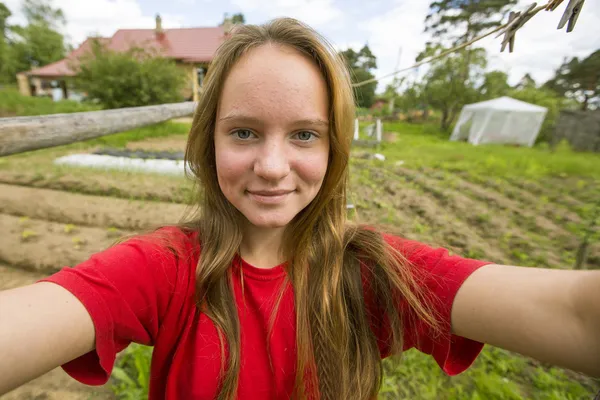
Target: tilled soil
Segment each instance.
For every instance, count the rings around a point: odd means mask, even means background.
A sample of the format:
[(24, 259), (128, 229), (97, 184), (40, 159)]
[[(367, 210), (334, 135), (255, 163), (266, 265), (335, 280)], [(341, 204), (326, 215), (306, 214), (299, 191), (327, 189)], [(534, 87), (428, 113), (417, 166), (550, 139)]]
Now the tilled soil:
[(4, 184), (48, 189), (93, 195), (115, 197), (129, 199), (146, 200), (181, 203), (188, 204), (194, 196), (193, 185), (190, 181), (179, 178), (138, 174), (112, 174), (99, 172), (95, 173), (87, 173), (84, 177), (67, 173), (56, 176), (51, 174), (45, 175), (37, 171), (22, 171), (0, 170), (0, 183)]
[(0, 214), (0, 232), (2, 232), (2, 239), (0, 243), (0, 262), (32, 271), (55, 272), (66, 266), (73, 266), (86, 260), (92, 254), (107, 248), (113, 244), (121, 233), (112, 231), (105, 228), (81, 226), (70, 232), (65, 232), (65, 224), (38, 219), (28, 218), (22, 218), (6, 214)]
[(85, 195), (56, 190), (40, 189), (12, 185), (0, 184), (0, 209), (3, 213), (18, 216), (25, 216), (68, 224), (108, 227), (113, 227), (132, 230), (145, 229), (149, 227), (177, 223), (185, 213), (187, 208), (185, 205), (162, 202), (138, 201), (107, 197)]

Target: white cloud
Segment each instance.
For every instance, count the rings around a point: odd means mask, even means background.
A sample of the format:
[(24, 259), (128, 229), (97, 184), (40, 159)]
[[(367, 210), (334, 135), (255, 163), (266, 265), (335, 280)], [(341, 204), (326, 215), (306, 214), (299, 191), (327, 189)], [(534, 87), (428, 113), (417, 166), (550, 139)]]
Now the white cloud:
[(344, 15), (343, 11), (335, 5), (333, 0), (232, 0), (232, 4), (240, 8), (243, 13), (257, 12), (265, 15), (269, 18), (286, 16), (295, 18), (315, 27), (323, 26), (324, 24), (339, 23)]
[[(600, 2), (586, 2), (574, 31), (567, 34), (565, 30), (558, 31), (556, 27), (568, 2), (564, 2), (562, 6), (553, 12), (542, 11), (517, 32), (514, 53), (499, 53), (502, 38), (489, 37), (479, 43), (488, 50), (489, 62), (489, 69), (500, 69), (509, 73), (511, 83), (516, 83), (525, 73), (529, 73), (540, 83), (552, 77), (554, 71), (562, 62), (564, 57), (586, 56), (600, 47), (600, 36), (596, 33), (600, 24)], [(400, 69), (413, 64), (416, 56), (424, 47), (427, 37), (423, 30), (429, 2), (415, 0), (398, 2), (394, 8), (368, 20), (361, 26), (367, 36), (368, 43), (378, 60), (377, 77), (394, 71), (400, 46), (402, 49), (402, 58)], [(525, 9), (531, 0), (523, 0), (516, 9)], [(382, 81), (378, 89), (382, 90), (392, 78)]]
[[(378, 61), (378, 76), (392, 72), (397, 64), (400, 47), (402, 51), (399, 67), (403, 68), (412, 65), (419, 52), (424, 48), (427, 36), (423, 31), (424, 27), (423, 22), (429, 6), (427, 1), (411, 1), (402, 3), (380, 15), (370, 19), (360, 26), (366, 33), (369, 46), (376, 56)], [(379, 87), (380, 91), (390, 82), (391, 78), (382, 81)]]
[[(144, 15), (138, 0), (96, 0), (92, 1), (70, 0), (53, 0), (53, 6), (62, 9), (67, 21), (66, 33), (72, 43), (76, 46), (82, 42), (90, 35), (112, 36), (118, 29), (129, 28), (153, 28), (155, 24), (155, 15)], [(182, 27), (184, 16), (168, 14), (161, 14), (163, 27), (168, 28)], [(7, 4), (16, 16), (16, 20), (23, 19), (19, 12), (21, 0), (9, 0)]]
[[(540, 83), (545, 81), (552, 77), (555, 69), (560, 65), (565, 57), (584, 57), (600, 47), (600, 35), (598, 35), (600, 23), (600, 2), (596, 1), (585, 3), (574, 31), (566, 34), (566, 28), (560, 31), (556, 29), (559, 21), (568, 2), (564, 2), (562, 6), (552, 12), (541, 11), (516, 33), (515, 50), (511, 55), (506, 49), (504, 53), (499, 53), (501, 38), (485, 41), (485, 46), (490, 55), (490, 68), (498, 68), (509, 72), (512, 83), (516, 83), (525, 73), (529, 73)], [(523, 2), (520, 7), (524, 8), (527, 3)]]

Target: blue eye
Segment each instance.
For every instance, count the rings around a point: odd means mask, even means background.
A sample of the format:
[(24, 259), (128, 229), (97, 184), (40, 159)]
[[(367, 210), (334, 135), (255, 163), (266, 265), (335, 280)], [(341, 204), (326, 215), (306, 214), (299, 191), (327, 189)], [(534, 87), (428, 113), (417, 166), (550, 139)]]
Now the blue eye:
[(315, 137), (317, 136), (313, 133), (309, 131), (301, 131), (296, 134), (297, 138), (302, 141), (309, 141)]
[(235, 134), (236, 138), (244, 140), (245, 139), (249, 139), (253, 134), (250, 130), (242, 129), (234, 131), (234, 136)]

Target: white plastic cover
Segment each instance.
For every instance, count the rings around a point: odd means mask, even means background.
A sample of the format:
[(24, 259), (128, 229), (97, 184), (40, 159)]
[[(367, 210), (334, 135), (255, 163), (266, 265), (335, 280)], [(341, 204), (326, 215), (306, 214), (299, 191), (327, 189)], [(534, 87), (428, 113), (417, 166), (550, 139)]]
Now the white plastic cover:
[(161, 159), (145, 159), (122, 157), (116, 157), (107, 155), (87, 154), (73, 154), (61, 157), (55, 160), (55, 164), (94, 168), (110, 170), (110, 169), (127, 171), (164, 174), (169, 175), (177, 175), (184, 176), (184, 162), (180, 161)]
[(516, 144), (530, 147), (534, 144), (547, 112), (547, 108), (516, 100), (509, 97), (503, 97), (496, 99), (464, 106), (450, 139), (454, 141), (461, 140), (468, 141), (475, 145), (488, 143), (511, 144)]

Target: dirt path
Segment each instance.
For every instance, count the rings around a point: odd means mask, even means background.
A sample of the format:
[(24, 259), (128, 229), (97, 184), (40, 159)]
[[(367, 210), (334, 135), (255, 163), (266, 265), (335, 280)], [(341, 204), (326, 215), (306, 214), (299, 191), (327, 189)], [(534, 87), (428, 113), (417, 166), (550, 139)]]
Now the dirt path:
[[(0, 397), (0, 400), (86, 400), (90, 399), (109, 400), (115, 399), (115, 397), (108, 387), (92, 387), (81, 384), (70, 377), (60, 368), (57, 368), (46, 374)], [(45, 274), (35, 273), (13, 268), (0, 264), (0, 291), (31, 284), (45, 276)]]

